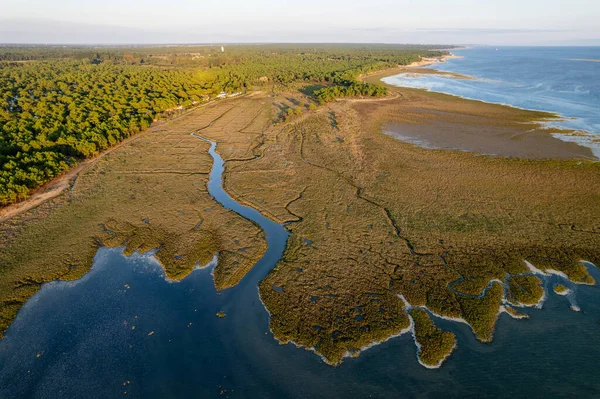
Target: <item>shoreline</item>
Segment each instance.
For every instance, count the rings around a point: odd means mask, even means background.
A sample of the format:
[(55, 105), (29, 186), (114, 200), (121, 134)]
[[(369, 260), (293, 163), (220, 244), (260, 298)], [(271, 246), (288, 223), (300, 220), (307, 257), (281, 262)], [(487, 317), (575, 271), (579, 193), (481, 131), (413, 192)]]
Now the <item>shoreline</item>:
[[(400, 89), (418, 90), (423, 92), (441, 94), (463, 100), (478, 102), (485, 104), (494, 105), (510, 108), (522, 111), (526, 111), (544, 113), (549, 115), (548, 120), (564, 120), (573, 119), (564, 116), (557, 112), (540, 109), (526, 108), (513, 105), (507, 103), (493, 102), (458, 95), (445, 92), (430, 90), (426, 88), (421, 88), (405, 86), (397, 86), (383, 81), (384, 78), (391, 77), (402, 74), (403, 70), (407, 68), (413, 68), (417, 70), (423, 70), (422, 68), (437, 63), (427, 63), (429, 64), (410, 66), (412, 65), (390, 69), (385, 71), (380, 71), (370, 76), (378, 74), (382, 74), (380, 81), (386, 86), (391, 88)], [(440, 71), (431, 68), (431, 74), (436, 74), (442, 76), (449, 76), (449, 78), (458, 78), (455, 76), (460, 76), (464, 79), (470, 79), (477, 80), (476, 77), (450, 72)], [(567, 129), (560, 127), (556, 129), (577, 132), (582, 132), (591, 133), (583, 130)], [(425, 74), (427, 73), (412, 72), (415, 74)], [(460, 59), (465, 57), (456, 57)], [(542, 123), (547, 121), (541, 120)]]
[(384, 78), (406, 73), (435, 70), (416, 68), (412, 70), (399, 66), (362, 78), (364, 82), (383, 85), (389, 89), (391, 94), (401, 97), (398, 101), (388, 96), (388, 108), (396, 110), (394, 116), (382, 122), (381, 129), (389, 133), (393, 139), (408, 143), (422, 148), (419, 142), (424, 142), (432, 150), (452, 150), (496, 157), (531, 159), (600, 161), (600, 146), (596, 150), (593, 145), (586, 145), (580, 137), (596, 137), (591, 134), (555, 126), (566, 118), (551, 112), (525, 109), (508, 105), (467, 98), (451, 94), (419, 88), (397, 86), (386, 82)]
[[(215, 140), (213, 141), (220, 144), (218, 145), (228, 145), (222, 143), (227, 143), (226, 139), (225, 140), (222, 138), (224, 137), (219, 135), (221, 134), (225, 134), (225, 138), (228, 138), (227, 137), (228, 132), (226, 131), (225, 131), (222, 133), (221, 131), (215, 132), (221, 127), (217, 126), (214, 130), (216, 131), (214, 132), (208, 134), (212, 134), (214, 136), (208, 136), (206, 137), (211, 137), (211, 140)], [(267, 307), (266, 307), (262, 297), (260, 294), (260, 291), (259, 292), (259, 299), (265, 310), (269, 315), (270, 318), (270, 313)], [(295, 191), (296, 190), (302, 187), (300, 184), (297, 184), (293, 187)], [(367, 349), (380, 343), (378, 342), (379, 343), (375, 343), (367, 345)], [(250, 207), (258, 211), (258, 210), (256, 206), (254, 205), (250, 205)], [(250, 196), (246, 195), (245, 197), (246, 199), (250, 199), (252, 198), (251, 194)], [(230, 117), (234, 118), (238, 118), (238, 116), (237, 115), (232, 113), (233, 116)], [(260, 212), (262, 216), (267, 217), (268, 216), (262, 215), (263, 211), (264, 210), (260, 210), (259, 212)], [(275, 180), (271, 177), (269, 177), (269, 183), (271, 183), (271, 180)], [(260, 180), (258, 184), (253, 184), (255, 187), (260, 185)], [(464, 323), (470, 326), (467, 322), (461, 319), (463, 323)], [(226, 190), (225, 189), (225, 187), (222, 187), (222, 189), (228, 193), (230, 192)], [(244, 111), (246, 115), (249, 114), (244, 108), (243, 112)], [(269, 330), (273, 333), (271, 329), (271, 325), (269, 323)], [(235, 186), (235, 180), (231, 180), (234, 182), (231, 184)], [(313, 200), (309, 197), (308, 196), (308, 201), (312, 201)], [(319, 183), (315, 183), (314, 182), (315, 186), (319, 187), (318, 184)], [(275, 171), (279, 171), (281, 169), (272, 169)], [(494, 280), (490, 280), (490, 285), (492, 284)], [(271, 209), (273, 208), (268, 208), (266, 204), (264, 208)], [(388, 340), (394, 337), (395, 336), (392, 336), (388, 338)], [(294, 341), (287, 341), (290, 343), (294, 343)], [(240, 193), (244, 193), (244, 191), (240, 190)], [(291, 204), (291, 202), (287, 202), (287, 205)], [(299, 212), (299, 214), (304, 215), (302, 212)], [(312, 248), (318, 247), (318, 245), (316, 245)], [(260, 329), (261, 333), (263, 332), (262, 328)], [(399, 146), (395, 148), (398, 149), (401, 147)], [(224, 180), (225, 175), (223, 175), (222, 177)], [(213, 199), (217, 199), (214, 196), (213, 194)], [(446, 318), (439, 316), (443, 319), (447, 319)], [(311, 185), (313, 180), (312, 179), (310, 182)], [(255, 287), (254, 286), (253, 290), (258, 288)], [(447, 163), (444, 167), (445, 168), (447, 167)], [(322, 187), (326, 187), (324, 184), (323, 186), (319, 186)], [(303, 141), (304, 140), (304, 136), (302, 136)], [(303, 147), (300, 147), (300, 149), (301, 151)], [(469, 170), (466, 168), (462, 170)], [(262, 193), (258, 195), (265, 195)], [(277, 309), (272, 307), (273, 310), (274, 308), (276, 312), (276, 310)], [(351, 355), (355, 352), (353, 352), (349, 354)], [(276, 173), (281, 174), (281, 172), (278, 172)], [(512, 192), (514, 193), (517, 191), (516, 190)], [(324, 113), (325, 110), (324, 109), (322, 113)], [(239, 174), (238, 174), (234, 176), (239, 176)], [(281, 284), (278, 284), (278, 286), (281, 286)], [(500, 310), (499, 308), (499, 313), (501, 313)], [(312, 342), (310, 341), (304, 341), (307, 342)], [(181, 130), (183, 131), (184, 129), (182, 128)], [(185, 130), (186, 132), (190, 130)], [(279, 134), (279, 132), (278, 132), (275, 134)], [(315, 201), (315, 203), (317, 203), (318, 204), (319, 203)], [(211, 168), (211, 172), (212, 174), (212, 170)], [(238, 173), (237, 171), (234, 173)], [(175, 208), (173, 209), (177, 209), (179, 208)], [(285, 288), (287, 289), (287, 285)], [(265, 289), (265, 293), (267, 292)], [(320, 356), (318, 353), (316, 354)], [(264, 197), (268, 198), (267, 196)], [(186, 133), (185, 133), (186, 135), (188, 134)], [(311, 148), (309, 147), (308, 147), (306, 148)], [(300, 163), (299, 160), (298, 163)], [(267, 169), (266, 169), (264, 170), (269, 170)], [(249, 181), (252, 182), (252, 180)], [(369, 193), (369, 191), (366, 192)], [(302, 198), (302, 196), (299, 197)], [(293, 208), (294, 210), (296, 209), (294, 208)], [(260, 290), (260, 287), (258, 289)], [(294, 338), (293, 335), (292, 338)], [(381, 342), (386, 342), (384, 341), (383, 341)], [(352, 352), (354, 350), (353, 348)], [(287, 163), (287, 158), (286, 161)], [(214, 163), (213, 166), (214, 168)], [(303, 202), (302, 200), (301, 203)], [(187, 213), (187, 208), (186, 211)], [(314, 352), (314, 347), (313, 350)]]
[(446, 63), (448, 59), (463, 59), (465, 56), (459, 56), (449, 52), (449, 54), (438, 57), (422, 57), (420, 61), (415, 62), (403, 67), (408, 68), (419, 68), (423, 67), (442, 63)]
[(383, 80), (398, 75), (406, 75), (412, 68), (415, 75), (438, 75), (445, 78), (454, 79), (458, 79), (479, 80), (475, 77), (461, 74), (456, 72), (444, 71), (439, 71), (434, 68), (426, 68), (437, 64), (446, 63), (448, 59), (461, 59), (465, 56), (457, 56), (451, 53), (447, 56), (428, 58), (424, 58), (420, 61), (403, 68), (398, 68), (398, 71), (390, 74), (381, 73), (379, 81), (388, 87), (419, 90), (431, 93), (436, 93), (443, 94), (469, 101), (476, 101), (488, 104), (498, 105), (524, 111), (541, 112), (550, 115), (547, 119), (540, 119), (539, 123), (545, 128), (549, 130), (557, 130), (553, 132), (548, 132), (555, 138), (564, 142), (571, 143), (591, 150), (594, 161), (600, 161), (600, 135), (588, 130), (572, 128), (562, 125), (561, 122), (577, 119), (563, 115), (560, 112), (542, 109), (526, 108), (510, 104), (505, 102), (487, 101), (475, 98), (451, 93), (447, 91), (432, 90), (424, 87), (416, 87), (397, 85)]

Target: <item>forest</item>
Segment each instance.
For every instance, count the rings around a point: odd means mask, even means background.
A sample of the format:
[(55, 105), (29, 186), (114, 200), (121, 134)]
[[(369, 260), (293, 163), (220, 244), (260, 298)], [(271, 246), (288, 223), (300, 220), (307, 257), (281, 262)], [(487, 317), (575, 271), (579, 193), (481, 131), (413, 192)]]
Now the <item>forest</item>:
[(380, 96), (388, 93), (384, 87), (358, 82), (357, 76), (417, 61), (423, 56), (442, 55), (431, 47), (379, 45), (306, 45), (227, 46), (224, 52), (220, 46), (128, 47), (2, 46), (0, 53), (0, 205), (6, 205), (26, 199), (32, 191), (87, 158), (93, 157), (128, 137), (148, 128), (152, 122), (215, 98), (221, 93), (244, 92), (259, 87), (275, 90), (297, 90), (304, 86), (319, 84), (322, 88), (313, 92), (315, 102), (322, 104), (340, 97), (357, 96)]

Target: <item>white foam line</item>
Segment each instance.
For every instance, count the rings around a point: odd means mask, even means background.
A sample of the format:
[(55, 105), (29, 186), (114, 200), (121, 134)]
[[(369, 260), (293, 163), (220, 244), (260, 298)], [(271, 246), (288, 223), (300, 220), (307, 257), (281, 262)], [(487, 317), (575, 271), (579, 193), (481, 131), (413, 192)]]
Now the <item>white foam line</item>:
[[(283, 345), (288, 344), (292, 344), (298, 348), (301, 349), (312, 352), (316, 355), (325, 363), (332, 366), (336, 366), (342, 362), (335, 363), (330, 361), (317, 351), (315, 347), (310, 347), (292, 340), (284, 341), (276, 336), (271, 328), (269, 322), (269, 330), (273, 335), (275, 340), (279, 343)], [(357, 349), (358, 354), (384, 343), (390, 340), (401, 336), (411, 331), (411, 326), (403, 329), (398, 332), (398, 333), (391, 335), (385, 339), (380, 341), (375, 341)], [(341, 358), (349, 358), (356, 357), (356, 353), (348, 351)], [(270, 318), (271, 314), (267, 309), (259, 293), (259, 299), (265, 308)]]
[[(441, 315), (434, 312), (426, 306), (415, 306), (410, 304), (403, 294), (397, 294), (397, 296), (402, 302), (410, 322), (410, 326), (380, 341), (375, 341), (362, 347), (357, 349), (359, 352), (353, 352), (347, 351), (342, 358), (354, 357), (364, 351), (407, 333), (411, 331), (417, 350), (417, 360), (424, 367), (428, 369), (438, 369), (443, 363), (453, 352), (457, 345), (456, 343), (451, 351), (436, 365), (427, 365), (422, 362), (419, 357), (421, 346), (417, 341), (415, 333), (414, 321), (408, 312), (412, 309), (422, 309), (437, 318), (448, 321), (465, 324), (472, 329), (472, 327), (465, 319), (458, 317), (453, 317)], [(519, 303), (513, 303), (507, 300), (506, 296), (507, 284), (499, 279), (491, 279), (482, 292), (482, 297), (492, 287), (493, 283), (499, 283), (504, 289), (501, 301), (502, 305), (498, 307), (497, 317), (503, 313), (507, 313), (511, 318), (519, 320), (529, 318), (529, 315), (525, 314), (517, 315), (508, 311), (507, 305), (524, 308), (531, 307), (541, 309), (548, 297), (545, 285), (543, 288), (545, 293), (536, 304), (527, 305)], [(552, 269), (547, 269), (545, 272), (537, 268), (527, 260), (523, 260), (531, 273), (535, 275), (544, 276), (544, 283), (547, 277), (554, 275), (558, 276), (568, 281), (571, 281), (565, 273)], [(297, 348), (301, 348), (314, 353), (321, 358), (324, 363), (335, 366), (339, 364), (331, 362), (328, 360), (313, 347), (308, 347), (295, 341), (283, 341), (275, 336), (269, 324), (269, 330), (273, 335), (275, 340), (282, 344), (294, 344)], [(259, 289), (259, 299), (268, 315), (270, 320), (272, 315), (268, 310), (260, 295)], [(580, 311), (573, 298), (571, 302), (571, 309), (575, 311)], [(587, 266), (594, 264), (585, 261), (580, 261)], [(568, 298), (572, 298), (571, 294)]]
[(570, 289), (565, 290), (567, 291), (560, 292), (556, 292), (556, 290), (554, 290), (555, 294), (556, 294), (560, 296), (564, 296), (566, 297), (572, 294), (574, 292)]
[[(317, 351), (315, 347), (309, 347), (306, 345), (291, 340), (285, 341), (277, 337), (271, 328), (270, 320), (272, 316), (261, 297), (260, 293), (260, 289), (261, 288), (257, 287), (259, 292), (258, 291), (258, 296), (259, 300), (263, 306), (268, 315), (269, 321), (269, 331), (273, 336), (276, 341), (281, 345), (293, 344), (297, 348), (312, 352), (316, 355), (325, 363), (332, 366), (336, 366), (339, 364), (331, 362), (321, 354)], [(345, 358), (348, 353), (344, 355)]]
[(544, 291), (542, 296), (538, 301), (538, 302), (531, 304), (524, 304), (520, 302), (513, 302), (508, 300), (505, 302), (514, 307), (525, 308), (529, 308), (542, 309), (544, 304), (548, 297), (547, 293), (545, 288), (542, 290)]
[(527, 260), (523, 260), (524, 262), (532, 273), (535, 274), (544, 276), (548, 276), (548, 274), (541, 270), (537, 268)]
[(217, 266), (218, 264), (218, 253), (214, 255), (211, 261), (210, 261), (205, 265), (203, 266), (197, 265), (194, 270), (202, 270), (208, 268), (213, 268)]
[(419, 306), (411, 305), (402, 294), (396, 295), (401, 299), (404, 304), (404, 309), (407, 313), (412, 309), (421, 309), (426, 311), (436, 317), (444, 320), (449, 321), (466, 324), (470, 326), (468, 322), (462, 318), (456, 317), (445, 316), (438, 314), (430, 309), (426, 306)]
[[(553, 269), (545, 269), (545, 270), (547, 273), (547, 275), (555, 275), (560, 277), (566, 280), (570, 281), (569, 277), (563, 272)], [(576, 283), (575, 281), (574, 283)]]
[[(411, 326), (408, 327), (403, 329), (398, 332), (398, 333), (391, 335), (387, 338), (383, 340), (379, 341), (375, 341), (368, 344), (360, 348), (358, 348), (359, 353), (360, 353), (384, 343), (390, 340), (401, 336), (411, 331)], [(353, 357), (351, 352), (349, 351), (342, 357), (346, 358)]]
[(179, 283), (184, 280), (195, 271), (210, 268), (212, 267), (213, 269), (211, 272), (211, 277), (212, 275), (214, 281), (214, 268), (218, 263), (218, 254), (215, 254), (211, 260), (205, 265), (201, 266), (202, 265), (198, 265), (193, 268), (188, 275), (187, 275), (182, 279), (177, 280), (167, 277), (166, 272), (163, 276), (165, 281), (171, 284), (175, 284)]
[(528, 319), (529, 317), (529, 315), (525, 314), (514, 314), (510, 312), (506, 306), (502, 305), (501, 304), (499, 314), (505, 313), (509, 315), (512, 318), (517, 320)]
[(303, 349), (312, 352), (319, 357), (320, 357), (323, 362), (331, 366), (336, 366), (340, 364), (331, 362), (321, 354), (313, 347), (307, 347), (306, 345), (300, 344), (295, 341), (282, 342), (282, 341), (276, 338), (276, 339), (279, 343), (283, 345), (286, 344), (292, 344), (296, 346), (296, 348)]
[(409, 330), (412, 334), (415, 345), (417, 349), (416, 354), (418, 363), (422, 366), (426, 368), (431, 370), (435, 369), (439, 369), (446, 360), (447, 360), (457, 347), (457, 341), (455, 338), (455, 342), (452, 348), (438, 363), (434, 365), (430, 365), (425, 363), (421, 361), (420, 355), (422, 352), (422, 345), (418, 341), (416, 337), (415, 324), (413, 318), (407, 313), (410, 321), (410, 325)]
[(574, 289), (570, 289), (570, 288), (563, 292), (556, 292), (554, 289), (554, 293), (560, 296), (563, 296), (567, 298), (570, 304), (570, 308), (572, 311), (579, 312), (581, 311), (581, 309), (578, 305), (576, 301), (576, 290)]

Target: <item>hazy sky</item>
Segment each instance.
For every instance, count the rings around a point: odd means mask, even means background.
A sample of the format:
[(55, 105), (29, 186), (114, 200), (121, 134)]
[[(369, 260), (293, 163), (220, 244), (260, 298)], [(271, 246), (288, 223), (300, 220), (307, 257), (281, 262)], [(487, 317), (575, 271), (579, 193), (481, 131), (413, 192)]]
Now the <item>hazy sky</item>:
[(78, 0), (2, 0), (0, 15), (0, 43), (169, 43), (202, 42), (375, 42), (402, 43), (449, 43), (529, 45), (535, 44), (546, 45), (579, 44), (600, 45), (600, 0), (326, 0)]

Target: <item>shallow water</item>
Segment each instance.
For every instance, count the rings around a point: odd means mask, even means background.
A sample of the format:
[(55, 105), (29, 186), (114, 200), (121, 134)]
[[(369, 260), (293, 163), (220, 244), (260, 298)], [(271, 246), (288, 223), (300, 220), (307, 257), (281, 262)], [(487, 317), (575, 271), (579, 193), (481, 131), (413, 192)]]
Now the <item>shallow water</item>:
[[(102, 248), (97, 252), (91, 272), (78, 281), (48, 283), (26, 303), (0, 343), (0, 398), (110, 398), (120, 396), (147, 398), (229, 397), (233, 398), (392, 397), (600, 397), (600, 385), (597, 374), (600, 359), (600, 287), (577, 286), (576, 298), (583, 312), (571, 312), (568, 299), (551, 293), (542, 310), (525, 310), (532, 315), (532, 320), (518, 321), (501, 314), (493, 344), (482, 344), (476, 341), (468, 326), (436, 319), (437, 324), (458, 334), (458, 348), (440, 370), (427, 370), (418, 364), (413, 339), (409, 333), (367, 350), (358, 359), (347, 359), (338, 369), (328, 366), (312, 353), (287, 345), (279, 345), (268, 330), (268, 315), (258, 297), (257, 284), (275, 264), (287, 239), (287, 232), (280, 226), (230, 199), (221, 187), (222, 160), (217, 155), (208, 190), (224, 205), (258, 222), (266, 231), (269, 247), (267, 254), (236, 288), (216, 293), (209, 267), (197, 270), (180, 282), (167, 282), (164, 272), (152, 254), (124, 256), (121, 249)], [(600, 281), (600, 271), (591, 267), (594, 277)], [(227, 313), (225, 319), (215, 316), (220, 311)]]
[(402, 74), (382, 79), (387, 83), (398, 86), (420, 88), (488, 102), (504, 104), (527, 109), (548, 111), (560, 114), (566, 119), (559, 122), (552, 122), (553, 126), (590, 132), (592, 137), (560, 136), (562, 140), (578, 142), (592, 149), (597, 157), (600, 157), (600, 63), (587, 61), (600, 59), (600, 47), (498, 47), (477, 47), (470, 49), (452, 51), (463, 58), (448, 59), (445, 63), (437, 64), (427, 67), (447, 72), (453, 72), (474, 77), (474, 80), (456, 79), (439, 75), (428, 75)]

